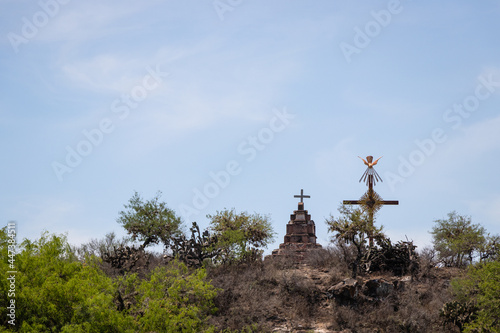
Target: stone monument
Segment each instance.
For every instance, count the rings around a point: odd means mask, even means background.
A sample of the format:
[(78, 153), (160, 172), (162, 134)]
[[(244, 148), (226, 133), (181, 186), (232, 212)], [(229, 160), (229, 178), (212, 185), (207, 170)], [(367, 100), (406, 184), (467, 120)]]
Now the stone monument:
[(274, 250), (272, 253), (273, 256), (282, 255), (295, 255), (302, 259), (305, 252), (312, 249), (322, 248), (322, 246), (316, 243), (315, 224), (307, 210), (304, 209), (304, 204), (303, 199), (311, 197), (303, 194), (303, 190), (301, 190), (301, 194), (293, 197), (300, 198), (300, 202), (298, 204), (298, 209), (293, 212), (290, 217), (290, 220), (286, 226), (286, 234), (284, 237), (284, 243), (280, 244), (279, 249)]

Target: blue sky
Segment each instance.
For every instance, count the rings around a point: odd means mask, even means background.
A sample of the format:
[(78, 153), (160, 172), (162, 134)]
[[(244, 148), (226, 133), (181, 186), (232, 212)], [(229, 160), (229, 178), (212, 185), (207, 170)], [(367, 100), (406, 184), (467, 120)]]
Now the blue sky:
[(500, 158), (500, 47), (498, 40), (500, 5), (497, 1), (285, 1), (237, 0), (159, 1), (0, 0), (0, 88), (0, 143), (2, 151), (0, 217), (4, 224), (15, 219), (20, 237), (37, 238), (43, 230), (66, 234), (74, 245), (114, 232), (125, 235), (115, 218), (136, 190), (147, 200), (161, 190), (163, 200), (189, 223), (196, 220), (203, 227), (209, 225), (205, 215), (227, 208), (270, 215), (277, 237), (268, 252), (282, 243), (289, 216), (296, 207), (300, 188), (313, 197), (304, 203), (317, 224), (318, 241), (326, 246), (330, 238), (324, 220), (335, 213), (342, 199), (358, 199), (367, 188), (358, 181), (366, 168), (357, 156), (384, 156), (375, 168), (385, 181), (375, 187), (384, 199), (401, 201), (399, 206), (383, 207), (376, 220), (393, 240), (413, 239), (420, 248), (430, 244), (432, 223), (454, 210), (485, 226), (490, 233), (500, 233), (500, 180), (497, 169)]

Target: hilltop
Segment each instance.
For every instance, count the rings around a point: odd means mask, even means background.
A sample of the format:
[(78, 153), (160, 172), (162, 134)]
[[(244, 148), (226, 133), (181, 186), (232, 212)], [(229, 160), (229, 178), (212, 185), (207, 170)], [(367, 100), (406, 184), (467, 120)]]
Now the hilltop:
[(367, 274), (351, 280), (348, 266), (340, 260), (338, 252), (333, 249), (312, 251), (308, 257), (299, 264), (285, 257), (272, 258), (246, 265), (239, 265), (213, 268), (208, 270), (208, 277), (212, 279), (212, 284), (221, 290), (215, 300), (219, 312), (209, 320), (216, 326), (232, 330), (243, 330), (269, 332), (409, 332), (435, 332), (439, 331), (460, 332), (455, 326), (443, 326), (444, 320), (439, 314), (444, 304), (452, 299), (449, 287), (452, 279), (461, 275), (463, 271), (455, 268), (443, 268), (427, 267), (414, 276), (396, 276), (390, 272)]

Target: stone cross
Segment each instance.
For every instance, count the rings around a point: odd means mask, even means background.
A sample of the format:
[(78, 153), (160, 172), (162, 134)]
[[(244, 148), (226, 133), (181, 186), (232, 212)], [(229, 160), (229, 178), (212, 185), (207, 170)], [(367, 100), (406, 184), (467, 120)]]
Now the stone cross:
[(272, 253), (273, 256), (285, 255), (295, 262), (300, 261), (305, 257), (310, 250), (321, 248), (321, 245), (316, 243), (317, 238), (315, 234), (315, 224), (307, 210), (305, 210), (303, 200), (311, 197), (308, 195), (304, 195), (303, 188), (300, 195), (295, 195), (294, 198), (300, 198), (301, 202), (298, 203), (298, 208), (290, 216), (290, 220), (286, 226), (286, 232), (283, 243), (279, 245), (279, 249), (274, 250)]
[(302, 188), (301, 190), (301, 194), (299, 195), (294, 195), (294, 198), (300, 198), (300, 202), (304, 203), (302, 202), (304, 202), (303, 199), (306, 198), (310, 198), (310, 196), (308, 195), (304, 195), (303, 192), (304, 192)]

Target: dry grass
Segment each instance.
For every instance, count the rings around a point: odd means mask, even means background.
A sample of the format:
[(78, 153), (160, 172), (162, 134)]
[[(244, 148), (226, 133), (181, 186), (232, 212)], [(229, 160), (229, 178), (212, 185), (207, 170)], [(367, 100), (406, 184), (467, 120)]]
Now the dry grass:
[(342, 306), (327, 297), (327, 289), (349, 276), (350, 272), (340, 253), (335, 248), (311, 252), (309, 256), (299, 264), (290, 262), (287, 258), (273, 258), (251, 264), (215, 267), (207, 270), (214, 286), (221, 289), (216, 300), (219, 312), (211, 318), (211, 323), (222, 329), (237, 331), (253, 325), (253, 332), (270, 332), (279, 326), (283, 331), (298, 332), (312, 331), (319, 327), (327, 328), (331, 332), (344, 330), (354, 332), (459, 332), (453, 327), (444, 328), (439, 313), (443, 304), (451, 299), (448, 289), (450, 279), (458, 273), (432, 267), (390, 296), (383, 300), (375, 302), (364, 301), (348, 306)]

